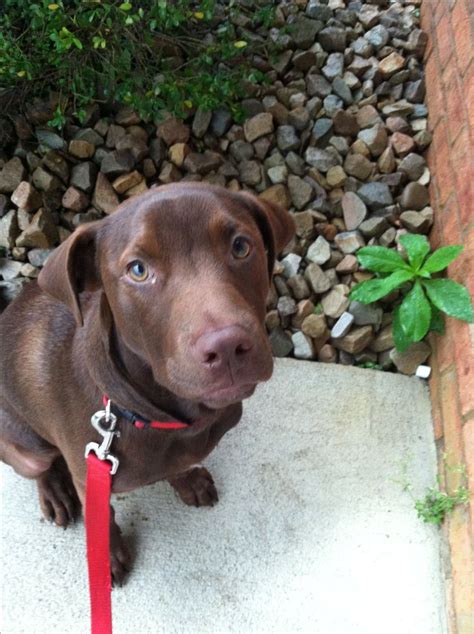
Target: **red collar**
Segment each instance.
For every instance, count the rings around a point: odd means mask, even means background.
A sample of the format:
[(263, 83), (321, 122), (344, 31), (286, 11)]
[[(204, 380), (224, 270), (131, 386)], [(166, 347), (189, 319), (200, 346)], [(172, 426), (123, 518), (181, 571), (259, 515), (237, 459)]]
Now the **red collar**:
[[(111, 412), (115, 414), (117, 417), (121, 417), (126, 419), (138, 429), (151, 428), (173, 430), (188, 428), (190, 425), (186, 423), (174, 421), (153, 421), (137, 415), (130, 411), (115, 404), (111, 404)], [(106, 407), (109, 400), (108, 396), (104, 395), (103, 398), (103, 403)]]

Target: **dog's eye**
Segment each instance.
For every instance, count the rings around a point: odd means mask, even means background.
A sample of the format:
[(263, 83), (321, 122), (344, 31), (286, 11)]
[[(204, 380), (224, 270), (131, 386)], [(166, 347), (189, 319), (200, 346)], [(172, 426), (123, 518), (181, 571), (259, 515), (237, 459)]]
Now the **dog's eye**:
[(249, 242), (246, 238), (239, 236), (234, 239), (232, 246), (232, 253), (235, 258), (242, 259), (247, 258), (251, 250), (251, 246)]
[(145, 264), (138, 260), (134, 260), (129, 266), (127, 271), (131, 279), (137, 282), (141, 282), (145, 281), (148, 277), (148, 270)]

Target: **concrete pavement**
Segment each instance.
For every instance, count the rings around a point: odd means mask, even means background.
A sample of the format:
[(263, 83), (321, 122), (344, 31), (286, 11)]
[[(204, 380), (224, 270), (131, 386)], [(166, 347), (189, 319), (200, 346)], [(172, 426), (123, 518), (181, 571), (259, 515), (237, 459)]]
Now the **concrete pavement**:
[[(117, 519), (137, 556), (127, 585), (113, 592), (114, 628), (115, 634), (265, 634), (269, 633), (342, 634), (440, 634), (446, 633), (439, 532), (417, 519), (411, 498), (397, 482), (404, 464), (416, 498), (435, 482), (436, 461), (428, 391), (422, 380), (356, 368), (279, 359), (273, 379), (246, 403), (244, 420), (226, 436), (206, 464), (214, 475), (221, 499), (213, 509), (195, 509), (184, 506), (164, 482), (116, 499)], [(15, 475), (12, 470), (1, 465), (1, 634), (82, 634), (88, 631), (88, 603), (83, 523), (66, 532), (42, 522), (34, 484)]]

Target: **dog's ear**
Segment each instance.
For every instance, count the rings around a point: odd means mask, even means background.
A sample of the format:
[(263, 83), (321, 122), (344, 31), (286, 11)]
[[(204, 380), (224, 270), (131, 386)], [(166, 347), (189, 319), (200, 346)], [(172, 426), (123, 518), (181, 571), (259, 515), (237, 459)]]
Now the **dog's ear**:
[(295, 223), (290, 213), (282, 207), (263, 198), (255, 196), (247, 192), (243, 191), (238, 193), (245, 197), (246, 201), (251, 204), (251, 212), (262, 234), (265, 244), (267, 248), (269, 273), (271, 279), (275, 259), (295, 234)]
[(100, 285), (100, 277), (96, 260), (96, 240), (98, 227), (101, 222), (94, 222), (79, 226), (50, 256), (40, 273), (38, 279), (38, 283), (41, 289), (70, 308), (79, 326), (83, 326), (83, 318), (79, 296), (83, 291), (93, 291), (98, 289)]

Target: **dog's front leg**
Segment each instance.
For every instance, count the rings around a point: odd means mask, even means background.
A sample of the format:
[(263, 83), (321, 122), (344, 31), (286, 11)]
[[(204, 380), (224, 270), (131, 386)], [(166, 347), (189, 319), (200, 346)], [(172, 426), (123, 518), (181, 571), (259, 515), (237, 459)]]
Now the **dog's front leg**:
[(169, 484), (174, 488), (183, 502), (188, 505), (197, 507), (202, 506), (213, 506), (218, 500), (218, 494), (212, 476), (207, 469), (199, 465), (195, 465), (183, 473), (168, 479)]

